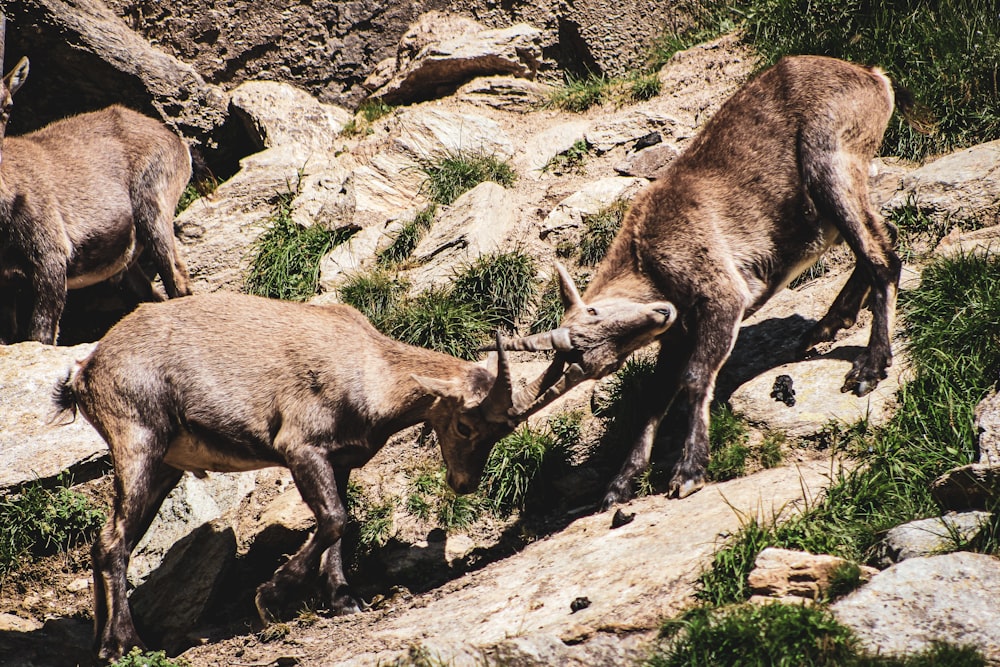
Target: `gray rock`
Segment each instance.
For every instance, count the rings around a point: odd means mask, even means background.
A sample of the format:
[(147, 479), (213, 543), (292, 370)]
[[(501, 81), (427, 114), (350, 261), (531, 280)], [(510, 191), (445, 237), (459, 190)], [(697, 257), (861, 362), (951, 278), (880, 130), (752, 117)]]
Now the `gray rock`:
[[(434, 11), (420, 19), (402, 38), (400, 51), (391, 67), (381, 63), (376, 70), (376, 75), (365, 81), (366, 88), (378, 85), (371, 97), (393, 104), (420, 102), (449, 94), (462, 84), (478, 76), (504, 74), (532, 79), (539, 68), (542, 53), (541, 46), (542, 32), (532, 26), (521, 24), (502, 29), (486, 30), (465, 18), (461, 30), (450, 30), (435, 34), (442, 24), (448, 24), (448, 18)], [(380, 82), (388, 73), (389, 81)]]
[(548, 101), (549, 87), (530, 80), (507, 76), (488, 76), (474, 79), (457, 90), (455, 95), (457, 99), (473, 104), (511, 112), (525, 113), (539, 109)]
[(642, 150), (627, 156), (625, 160), (614, 167), (615, 171), (621, 175), (645, 178), (651, 180), (656, 180), (662, 172), (679, 154), (678, 148), (670, 143), (663, 143)]
[(901, 190), (883, 205), (883, 212), (911, 204), (928, 212), (936, 220), (957, 222), (975, 219), (980, 225), (994, 225), (1000, 223), (1000, 140), (982, 144), (944, 156), (906, 174), (901, 179)]
[(173, 651), (185, 648), (193, 643), (188, 635), (203, 619), (205, 612), (212, 603), (227, 570), (236, 559), (236, 538), (232, 527), (226, 521), (214, 521), (202, 525), (170, 548), (161, 567), (130, 595), (130, 604), (135, 622), (146, 640)]
[(879, 565), (884, 568), (910, 558), (936, 555), (960, 549), (972, 540), (980, 533), (991, 517), (990, 512), (974, 511), (957, 513), (951, 512), (941, 517), (935, 517), (911, 522), (897, 526), (889, 530), (879, 546)]
[(398, 132), (396, 136), (394, 149), (408, 156), (414, 164), (420, 164), (460, 153), (474, 153), (493, 157), (499, 160), (508, 160), (514, 155), (515, 147), (505, 130), (495, 121), (476, 114), (454, 112), (423, 105), (398, 117)]
[(545, 218), (541, 226), (540, 237), (552, 244), (563, 242), (578, 244), (583, 230), (585, 217), (599, 212), (619, 199), (629, 200), (648, 182), (644, 179), (614, 176), (587, 183), (577, 192), (559, 202)]
[(979, 453), (978, 463), (1000, 467), (1000, 394), (994, 391), (977, 405), (974, 414), (974, 420), (977, 432), (977, 442)]
[(56, 384), (64, 379), (75, 361), (84, 359), (93, 348), (93, 344), (64, 347), (45, 346), (35, 341), (0, 347), (0, 413), (3, 423), (0, 433), (0, 493), (36, 479), (50, 479), (67, 470), (72, 475), (107, 458), (107, 448), (104, 441), (83, 417), (79, 416), (70, 423), (49, 423), (55, 407), (49, 398)]
[(301, 144), (322, 152), (331, 152), (342, 128), (353, 118), (351, 113), (339, 107), (321, 103), (305, 91), (289, 84), (271, 81), (247, 81), (232, 91), (230, 101), (231, 108), (257, 141), (259, 150), (276, 146), (292, 144)]
[(951, 470), (932, 482), (931, 493), (940, 506), (948, 510), (988, 509), (1000, 495), (1000, 467), (986, 464), (968, 464)]
[(853, 630), (867, 650), (885, 655), (899, 656), (927, 650), (935, 641), (975, 646), (991, 664), (1000, 661), (1000, 607), (996, 602), (996, 592), (1000, 586), (1000, 559), (986, 555), (959, 552), (951, 554), (907, 559), (875, 576), (870, 583), (832, 605), (832, 610), (839, 621)]
[(950, 257), (961, 254), (966, 255), (974, 253), (993, 254), (1000, 252), (1000, 224), (984, 228), (971, 230), (964, 230), (959, 227), (953, 228), (938, 244), (934, 250), (934, 255), (946, 257)]
[(648, 110), (636, 110), (621, 114), (617, 114), (607, 118), (603, 118), (592, 123), (585, 133), (585, 138), (597, 154), (602, 154), (622, 145), (631, 143), (653, 132), (657, 132), (666, 137), (673, 136), (674, 131), (677, 121), (670, 117)]
[[(842, 558), (826, 554), (815, 554), (799, 551), (769, 547), (762, 550), (755, 560), (754, 569), (749, 573), (748, 582), (755, 598), (773, 602), (776, 598), (786, 602), (816, 601), (822, 599), (830, 592), (834, 574), (850, 562)], [(867, 567), (863, 573), (864, 579), (868, 579), (878, 571)]]
[[(179, 483), (166, 498), (149, 528), (134, 550), (129, 564), (128, 577), (131, 584), (137, 586), (146, 581), (171, 558), (179, 543), (185, 543), (206, 525), (234, 511), (254, 488), (254, 475), (239, 473), (210, 473), (208, 477), (199, 479), (190, 474), (185, 474)], [(225, 525), (219, 524), (218, 531)]]
[[(5, 3), (9, 21), (7, 55), (29, 53), (32, 60), (31, 92), (18, 98), (18, 113), (30, 112), (33, 122), (52, 120), (73, 111), (96, 108), (114, 103), (121, 103), (161, 119), (177, 132), (207, 144), (228, 117), (227, 97), (221, 89), (207, 83), (193, 67), (154, 47), (132, 30), (100, 0), (44, 1)], [(78, 106), (69, 110), (60, 102), (66, 99), (68, 90)]]

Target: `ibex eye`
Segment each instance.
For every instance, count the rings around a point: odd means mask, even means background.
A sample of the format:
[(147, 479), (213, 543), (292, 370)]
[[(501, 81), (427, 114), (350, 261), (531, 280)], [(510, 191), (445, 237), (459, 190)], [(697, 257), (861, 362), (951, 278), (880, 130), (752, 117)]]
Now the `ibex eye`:
[(472, 430), (469, 426), (464, 423), (460, 422), (456, 422), (456, 429), (459, 435), (464, 438), (469, 438), (472, 434)]

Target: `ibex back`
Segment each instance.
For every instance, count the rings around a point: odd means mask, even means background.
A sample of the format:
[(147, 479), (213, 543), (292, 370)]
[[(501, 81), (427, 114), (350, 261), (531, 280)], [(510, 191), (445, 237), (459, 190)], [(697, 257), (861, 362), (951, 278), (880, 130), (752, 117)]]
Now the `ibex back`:
[(435, 430), (447, 469), (447, 482), (459, 494), (475, 490), (493, 444), (535, 409), (539, 381), (515, 393), (505, 355), (498, 353), (496, 374), (481, 365), (392, 340), (376, 331), (358, 311), (343, 305), (320, 307), (219, 292), (154, 304), (145, 304), (116, 324), (56, 390), (55, 398), (60, 411), (80, 410), (108, 443), (115, 474), (114, 512), (93, 546), (96, 648), (101, 659), (116, 659), (140, 642), (129, 613), (125, 577), (130, 553), (149, 526), (161, 503), (185, 471), (246, 471), (268, 466), (286, 466), (317, 521), (316, 533), (257, 592), (257, 606), (264, 621), (283, 609), (307, 574), (319, 570), (329, 608), (338, 613), (358, 610), (341, 567), (340, 541), (347, 519), (346, 494), (350, 471), (365, 464), (398, 430), (424, 421)]
[(0, 343), (34, 340), (53, 345), (68, 291), (121, 276), (140, 300), (160, 300), (139, 264), (140, 253), (147, 252), (169, 298), (190, 294), (188, 271), (176, 250), (172, 222), (176, 205), (191, 174), (190, 154), (182, 141), (160, 122), (118, 105), (58, 121), (25, 136), (4, 137), (14, 94), (23, 85), (28, 69), (27, 59), (22, 59), (0, 85), (0, 292)]
[(621, 334), (622, 318), (647, 303), (667, 301), (678, 309), (677, 324), (659, 336), (660, 350), (649, 390), (641, 393), (641, 429), (623, 466), (603, 499), (605, 507), (629, 498), (634, 477), (648, 467), (652, 443), (665, 412), (678, 393), (685, 397), (689, 424), (681, 457), (670, 482), (670, 494), (687, 495), (704, 486), (708, 456), (709, 411), (717, 374), (733, 348), (740, 323), (811, 264), (830, 246), (845, 240), (856, 256), (856, 267), (826, 315), (804, 336), (802, 353), (853, 324), (867, 295), (874, 319), (868, 347), (855, 360), (842, 389), (864, 396), (884, 377), (892, 358), (890, 343), (901, 262), (893, 248), (895, 230), (874, 211), (869, 201), (868, 170), (894, 109), (894, 86), (881, 71), (826, 57), (789, 57), (754, 78), (730, 98), (660, 178), (637, 195), (608, 254), (582, 297), (560, 266), (566, 315), (559, 329), (538, 336), (506, 342), (507, 349), (558, 348), (550, 379), (562, 365), (569, 368), (559, 392), (586, 377), (597, 377), (616, 370), (631, 352), (650, 340)]

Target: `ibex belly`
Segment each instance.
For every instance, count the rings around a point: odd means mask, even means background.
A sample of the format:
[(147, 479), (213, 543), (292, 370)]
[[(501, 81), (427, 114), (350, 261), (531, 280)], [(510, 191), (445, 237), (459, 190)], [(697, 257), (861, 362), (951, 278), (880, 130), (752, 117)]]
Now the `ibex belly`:
[(137, 242), (134, 226), (130, 219), (126, 225), (121, 222), (115, 226), (114, 233), (87, 238), (73, 245), (73, 251), (67, 270), (67, 289), (77, 289), (87, 287), (104, 281), (125, 271), (137, 258), (141, 250)]
[(214, 446), (188, 431), (182, 431), (170, 443), (164, 458), (165, 463), (179, 469), (193, 472), (197, 474), (207, 471), (224, 472), (244, 472), (279, 465), (279, 463), (250, 456), (241, 456)]

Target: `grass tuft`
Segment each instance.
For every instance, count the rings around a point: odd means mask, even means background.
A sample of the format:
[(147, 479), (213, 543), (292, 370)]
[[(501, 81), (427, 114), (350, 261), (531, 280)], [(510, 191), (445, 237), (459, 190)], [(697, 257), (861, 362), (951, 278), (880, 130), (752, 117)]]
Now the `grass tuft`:
[(385, 332), (393, 338), (409, 344), (432, 349), (466, 359), (477, 358), (479, 349), (493, 330), (488, 323), (473, 306), (453, 300), (450, 290), (443, 288), (432, 288), (411, 299), (404, 300), (385, 321)]
[(337, 293), (341, 301), (358, 309), (377, 328), (384, 331), (393, 315), (403, 300), (409, 285), (406, 281), (388, 272), (377, 270), (371, 272), (352, 276), (339, 286)]
[(582, 173), (585, 162), (590, 153), (590, 146), (584, 137), (575, 141), (569, 149), (555, 155), (547, 161), (541, 170), (544, 173), (552, 173), (559, 175), (570, 173)]
[(709, 427), (710, 458), (707, 470), (708, 478), (713, 481), (723, 481), (743, 476), (746, 472), (746, 464), (751, 452), (748, 445), (749, 437), (749, 429), (744, 420), (733, 413), (727, 406), (716, 406), (712, 411)]
[(423, 162), (419, 168), (427, 175), (420, 191), (434, 202), (443, 205), (450, 205), (461, 195), (483, 182), (492, 181), (508, 188), (517, 180), (517, 174), (509, 163), (487, 154), (468, 151), (458, 151), (449, 153), (437, 159)]
[(91, 542), (106, 519), (105, 513), (92, 505), (86, 497), (70, 488), (68, 479), (60, 478), (60, 486), (50, 490), (36, 482), (23, 487), (18, 494), (0, 496), (0, 578), (33, 557), (66, 551), (77, 545)]
[(580, 244), (580, 263), (592, 266), (598, 264), (605, 256), (615, 236), (619, 230), (630, 203), (624, 199), (617, 199), (608, 206), (591, 215), (584, 216), (583, 222), (584, 226)]
[(277, 195), (268, 228), (254, 241), (249, 250), (249, 266), (244, 282), (244, 290), (250, 294), (294, 301), (304, 301), (316, 294), (318, 289), (320, 261), (334, 247), (350, 238), (355, 230), (340, 230), (330, 231), (318, 226), (303, 228), (292, 220), (292, 203), (299, 192), (301, 177), (296, 185)]
[(581, 113), (606, 101), (610, 93), (612, 82), (604, 76), (591, 73), (587, 77), (580, 78), (571, 75), (567, 76), (565, 84), (552, 92), (549, 101), (550, 106), (572, 112)]
[(525, 253), (513, 251), (484, 255), (458, 271), (452, 284), (452, 296), (455, 301), (467, 305), (479, 313), (480, 317), (492, 328), (500, 327), (513, 331), (519, 320), (534, 300), (536, 289), (535, 278), (537, 271), (535, 260)]
[(377, 261), (378, 266), (384, 268), (396, 267), (410, 257), (425, 232), (429, 230), (433, 223), (437, 207), (433, 204), (417, 213), (413, 220), (406, 223), (394, 239), (392, 244), (378, 254)]
[(133, 647), (128, 653), (118, 660), (111, 663), (111, 667), (190, 667), (190, 663), (185, 658), (167, 658), (165, 651), (144, 651), (137, 647)]

